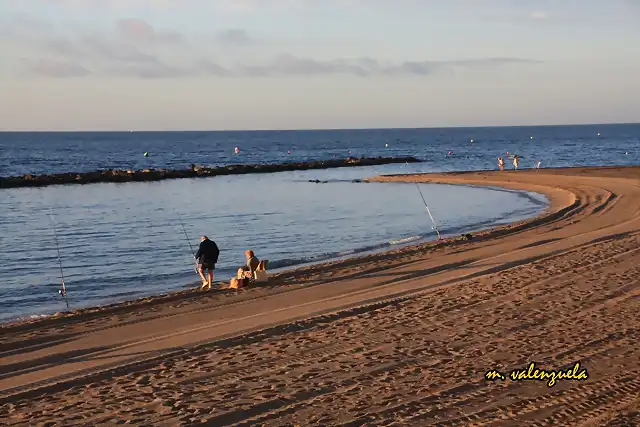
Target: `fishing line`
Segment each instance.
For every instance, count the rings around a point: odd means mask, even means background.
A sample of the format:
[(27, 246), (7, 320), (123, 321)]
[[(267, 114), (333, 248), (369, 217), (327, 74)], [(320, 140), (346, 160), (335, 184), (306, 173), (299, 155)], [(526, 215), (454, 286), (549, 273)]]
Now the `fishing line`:
[[(174, 210), (177, 215), (178, 218), (183, 230), (185, 236), (189, 245), (191, 252), (195, 259), (195, 253), (194, 251), (187, 232), (183, 222), (179, 213), (177, 210)], [(198, 274), (199, 274), (197, 260), (195, 260), (196, 265), (193, 270)]]
[(64, 297), (67, 308), (69, 311), (69, 305), (64, 277), (63, 268), (62, 264), (57, 231), (56, 223), (54, 219), (53, 212), (50, 206), (49, 207), (50, 213), (50, 217), (53, 224), (54, 239), (56, 246), (58, 259), (59, 263), (61, 283), (62, 287), (59, 291), (59, 294)]

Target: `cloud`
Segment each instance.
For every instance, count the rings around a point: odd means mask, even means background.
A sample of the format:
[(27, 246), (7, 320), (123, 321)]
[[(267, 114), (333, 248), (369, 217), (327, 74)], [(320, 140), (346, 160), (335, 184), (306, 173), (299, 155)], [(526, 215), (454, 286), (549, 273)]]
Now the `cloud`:
[(52, 6), (64, 10), (83, 10), (87, 11), (104, 10), (114, 12), (127, 12), (135, 10), (174, 10), (183, 9), (214, 10), (220, 12), (229, 12), (235, 14), (262, 12), (266, 10), (285, 11), (305, 10), (315, 7), (319, 4), (326, 5), (333, 8), (338, 7), (350, 6), (354, 4), (361, 4), (363, 0), (324, 0), (320, 3), (316, 0), (22, 0), (41, 4), (45, 6)]
[(349, 75), (363, 77), (425, 76), (457, 68), (464, 69), (470, 68), (503, 66), (510, 64), (535, 64), (539, 61), (516, 58), (491, 58), (453, 61), (406, 61), (398, 63), (388, 63), (372, 58), (340, 59), (324, 61), (300, 57), (289, 54), (278, 55), (267, 65), (241, 65), (229, 68), (208, 59), (199, 59), (184, 65), (176, 66), (165, 63), (154, 57), (144, 60), (133, 57), (113, 55), (114, 63), (92, 67), (86, 67), (79, 62), (65, 61), (54, 61), (46, 59), (30, 60), (25, 63), (33, 74), (44, 76), (65, 78), (85, 76), (91, 74), (134, 77), (145, 79), (178, 78), (193, 76), (240, 77), (262, 78), (282, 76), (297, 76), (301, 77), (339, 75)]
[(174, 66), (162, 63), (158, 63), (156, 64), (128, 64), (110, 67), (100, 70), (99, 72), (110, 75), (130, 77), (135, 77), (145, 79), (155, 79), (178, 78), (189, 76), (194, 74), (194, 70), (190, 68)]
[(530, 14), (531, 18), (535, 20), (541, 20), (546, 19), (548, 15), (547, 12), (543, 11), (535, 11)]
[(121, 62), (127, 62), (153, 64), (157, 64), (161, 61), (154, 55), (150, 54), (144, 52), (137, 47), (133, 45), (116, 41), (111, 41), (99, 36), (93, 35), (88, 35), (79, 40), (79, 44), (85, 49), (85, 53), (89, 55), (94, 55), (103, 60)]
[(216, 37), (219, 42), (225, 46), (230, 47), (238, 47), (245, 46), (253, 43), (253, 41), (246, 31), (241, 29), (231, 29), (219, 32)]
[(519, 63), (528, 64), (538, 63), (534, 60), (515, 58), (491, 58), (451, 61), (406, 61), (398, 63), (383, 62), (374, 58), (340, 59), (324, 61), (298, 57), (290, 54), (284, 54), (275, 58), (272, 63), (265, 66), (242, 66), (236, 71), (240, 75), (256, 77), (281, 76), (293, 76), (333, 75), (342, 74), (362, 77), (381, 76), (394, 76), (405, 75), (424, 76), (454, 68), (461, 68), (495, 66)]
[[(27, 20), (11, 30), (16, 49), (22, 57), (28, 57), (26, 51), (34, 52), (30, 59), (20, 61), (20, 65), (31, 75), (66, 78), (85, 76), (91, 74), (107, 76), (125, 76), (145, 79), (180, 78), (192, 76), (261, 78), (283, 76), (314, 76), (347, 75), (362, 77), (426, 76), (455, 69), (467, 69), (483, 67), (498, 67), (510, 64), (535, 64), (535, 60), (516, 58), (486, 58), (451, 61), (413, 60), (391, 62), (369, 57), (343, 58), (324, 60), (284, 53), (267, 62), (226, 64), (212, 59), (209, 45), (203, 51), (188, 43), (185, 37), (176, 31), (158, 30), (147, 22), (139, 19), (122, 19), (115, 22), (111, 31), (47, 27), (45, 23)], [(228, 29), (214, 34), (218, 47), (236, 48), (256, 43), (244, 29)], [(44, 33), (37, 32), (49, 28)]]
[(43, 5), (57, 7), (63, 9), (73, 10), (84, 9), (89, 10), (104, 9), (121, 12), (127, 11), (138, 8), (157, 10), (178, 8), (195, 6), (196, 7), (201, 6), (210, 1), (217, 1), (215, 0), (29, 0)]
[[(65, 78), (84, 76), (92, 74), (136, 76), (143, 78), (178, 77), (190, 74), (182, 68), (172, 66), (163, 62), (161, 55), (165, 49), (184, 48), (182, 35), (173, 31), (158, 31), (145, 21), (133, 19), (117, 20), (111, 32), (100, 32), (91, 30), (71, 31), (67, 28), (44, 27), (40, 21), (22, 21), (7, 33), (17, 42), (24, 57), (26, 51), (35, 51), (34, 58), (20, 61), (20, 65), (28, 71), (30, 75)], [(36, 29), (45, 28), (52, 30), (44, 34), (34, 34), (32, 27)]]
[(88, 75), (89, 71), (81, 65), (81, 64), (69, 61), (62, 61), (47, 59), (40, 59), (36, 60), (30, 59), (23, 59), (22, 61), (27, 71), (32, 74), (38, 76), (61, 78), (82, 77)]
[(138, 19), (120, 19), (116, 24), (118, 33), (123, 39), (134, 43), (155, 44), (180, 44), (184, 42), (183, 37), (180, 33), (173, 31), (156, 31), (153, 26), (142, 20)]
[(324, 0), (320, 1), (314, 0), (211, 0), (211, 3), (219, 10), (240, 13), (249, 13), (262, 12), (266, 10), (270, 10), (282, 12), (291, 11), (307, 11), (319, 7), (325, 7), (334, 10), (337, 8), (361, 8), (365, 7), (374, 0)]
[(91, 71), (100, 74), (134, 77), (145, 79), (176, 78), (199, 76), (261, 78), (284, 76), (296, 76), (301, 77), (310, 76), (349, 75), (361, 77), (371, 77), (378, 76), (382, 77), (405, 76), (424, 76), (457, 68), (470, 68), (500, 66), (511, 64), (533, 64), (538, 62), (533, 60), (514, 58), (493, 58), (450, 61), (406, 61), (398, 63), (390, 63), (371, 58), (341, 59), (323, 61), (299, 57), (289, 54), (284, 54), (278, 56), (266, 65), (241, 65), (234, 67), (226, 67), (208, 59), (200, 59), (185, 65), (173, 66), (159, 61), (146, 63), (129, 63), (99, 68)]
[(206, 59), (202, 59), (196, 63), (195, 69), (207, 75), (215, 76), (220, 77), (231, 77), (234, 75), (233, 71), (216, 63)]

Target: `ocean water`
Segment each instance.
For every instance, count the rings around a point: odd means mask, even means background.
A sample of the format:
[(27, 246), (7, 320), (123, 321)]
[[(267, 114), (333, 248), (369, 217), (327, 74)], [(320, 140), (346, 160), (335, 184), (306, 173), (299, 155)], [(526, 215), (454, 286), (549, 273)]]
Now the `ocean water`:
[[(7, 318), (58, 311), (64, 307), (56, 291), (60, 288), (60, 276), (55, 239), (57, 235), (68, 294), (73, 307), (87, 306), (180, 289), (197, 281), (190, 244), (196, 251), (200, 235), (207, 235), (219, 244), (221, 254), (216, 269), (216, 280), (228, 280), (244, 262), (244, 250), (253, 249), (260, 259), (270, 259), (270, 269), (283, 268), (432, 239), (437, 237), (415, 184), (354, 183), (350, 180), (378, 174), (409, 171), (405, 165), (388, 165), (374, 168), (369, 167), (176, 180), (147, 183), (103, 184), (3, 190), (0, 202), (2, 239), (0, 243), (0, 317)], [(457, 234), (535, 215), (546, 206), (546, 198), (534, 194), (460, 186), (420, 185), (442, 235)], [(308, 183), (310, 179), (330, 180), (325, 184)], [(180, 222), (184, 223), (188, 240)]]
[[(424, 160), (427, 170), (438, 171), (491, 169), (496, 167), (496, 158), (509, 152), (519, 154), (522, 160), (521, 167), (531, 167), (541, 160), (543, 167), (637, 164), (640, 153), (640, 124), (626, 125), (606, 125), (491, 128), (348, 130), (320, 131), (183, 132), (55, 133), (0, 133), (0, 176), (65, 172), (78, 172), (102, 169), (187, 168), (190, 164), (212, 165), (275, 163), (340, 158), (350, 156), (389, 156), (412, 155)], [(234, 154), (234, 147), (239, 147), (239, 155)]]
[[(435, 239), (433, 227), (415, 184), (354, 183), (350, 181), (379, 174), (484, 169), (495, 168), (495, 158), (508, 152), (521, 154), (523, 168), (542, 160), (542, 166), (605, 165), (639, 164), (640, 125), (572, 127), (275, 132), (149, 133), (50, 133), (0, 134), (0, 175), (91, 170), (102, 168), (186, 167), (190, 164), (272, 163), (348, 156), (413, 155), (426, 161), (418, 164), (228, 176), (143, 183), (77, 185), (0, 190), (0, 320), (57, 312), (65, 308), (57, 292), (61, 282), (55, 238), (57, 234), (65, 279), (72, 309), (182, 289), (197, 282), (190, 245), (196, 250), (200, 235), (206, 234), (217, 242), (222, 251), (216, 271), (216, 280), (227, 280), (244, 261), (243, 250), (252, 248), (261, 259), (269, 259), (272, 270)], [(442, 235), (454, 235), (534, 216), (546, 207), (545, 197), (530, 193), (462, 186), (420, 185)], [(329, 180), (325, 185), (307, 182), (314, 179)], [(233, 155), (234, 146), (240, 147), (240, 155)], [(189, 242), (179, 222), (184, 222)]]

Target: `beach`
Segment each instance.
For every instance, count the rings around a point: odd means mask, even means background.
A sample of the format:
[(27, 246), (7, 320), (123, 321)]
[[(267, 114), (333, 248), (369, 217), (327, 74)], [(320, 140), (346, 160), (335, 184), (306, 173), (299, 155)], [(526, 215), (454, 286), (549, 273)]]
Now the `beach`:
[[(538, 217), (474, 234), (471, 240), (450, 239), (278, 273), (268, 285), (236, 292), (228, 291), (199, 292), (192, 290), (37, 320), (0, 326), (0, 419), (12, 426), (55, 425), (284, 425), (637, 425), (640, 421), (640, 355), (638, 310), (640, 306), (640, 167), (587, 167), (558, 169), (381, 176), (370, 179), (379, 182), (418, 182), (501, 187), (545, 194), (552, 205)], [(547, 371), (585, 370), (583, 377), (559, 379), (552, 387), (547, 380), (510, 378), (512, 370), (527, 370), (531, 363)], [(505, 379), (485, 376), (490, 371), (499, 371)]]
[[(269, 269), (274, 271), (391, 248), (436, 238), (418, 191), (414, 184), (359, 182), (374, 175), (400, 173), (410, 170), (406, 165), (390, 164), (381, 167), (344, 168), (316, 171), (299, 171), (132, 183), (103, 183), (0, 190), (0, 323), (21, 318), (54, 314), (66, 306), (57, 293), (61, 285), (59, 264), (62, 264), (71, 309), (78, 309), (146, 297), (193, 287), (199, 279), (192, 269), (194, 251), (203, 233), (217, 242), (221, 252), (216, 268), (216, 280), (226, 280), (235, 275), (247, 249), (253, 249), (261, 259), (269, 259)], [(549, 203), (543, 195), (521, 191), (421, 183), (421, 191), (428, 200), (443, 235), (453, 235), (529, 218), (539, 214)], [(23, 266), (35, 262), (41, 266), (37, 275)], [(321, 177), (327, 183), (308, 182)], [(247, 191), (253, 191), (253, 197), (246, 198)]]

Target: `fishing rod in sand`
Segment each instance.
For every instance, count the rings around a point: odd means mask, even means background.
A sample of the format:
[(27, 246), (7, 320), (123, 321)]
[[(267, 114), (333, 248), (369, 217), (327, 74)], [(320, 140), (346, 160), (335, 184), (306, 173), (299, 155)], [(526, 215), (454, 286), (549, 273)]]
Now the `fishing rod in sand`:
[(176, 213), (183, 230), (185, 236), (189, 245), (191, 252), (194, 257), (195, 263), (194, 271), (198, 274), (199, 274), (197, 260), (195, 260), (195, 253), (194, 251), (187, 232), (183, 222), (179, 213), (176, 209), (175, 211)]
[[(441, 240), (441, 236), (438, 228), (429, 208), (424, 196), (417, 182), (415, 182), (415, 184), (419, 192), (422, 199), (424, 205), (432, 222), (433, 226), (432, 228), (436, 231), (439, 240)], [(409, 166), (408, 162), (405, 162), (405, 163), (408, 169), (410, 167)]]
[[(418, 190), (428, 214), (433, 224), (432, 229), (436, 231), (438, 238), (438, 240), (441, 240), (441, 236), (439, 230), (432, 214), (429, 208), (425, 198), (417, 182), (415, 182), (416, 187)], [(379, 175), (382, 175), (376, 168), (372, 166), (373, 170)], [(408, 169), (410, 167), (409, 166), (408, 162), (404, 162)]]
[(64, 278), (63, 267), (62, 265), (58, 239), (56, 227), (56, 223), (54, 219), (53, 214), (51, 207), (49, 207), (50, 213), (50, 217), (53, 224), (54, 239), (55, 241), (57, 251), (57, 255), (59, 263), (61, 283), (61, 288), (58, 292), (65, 300), (67, 310), (69, 310), (69, 305), (65, 283)]

